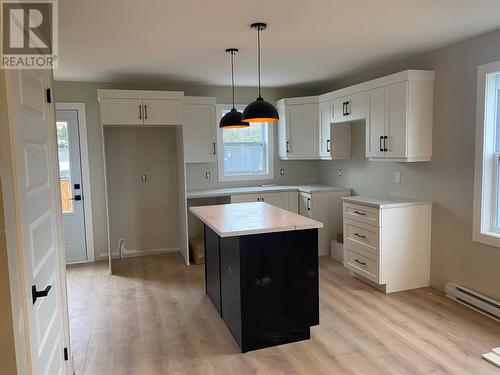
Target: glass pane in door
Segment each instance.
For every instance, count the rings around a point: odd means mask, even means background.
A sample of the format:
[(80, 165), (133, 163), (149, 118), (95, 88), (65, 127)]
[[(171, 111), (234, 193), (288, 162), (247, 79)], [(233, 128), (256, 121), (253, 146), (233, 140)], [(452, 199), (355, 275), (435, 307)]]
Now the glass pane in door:
[(69, 152), (68, 129), (68, 124), (65, 120), (56, 122), (57, 130), (57, 138), (59, 162), (59, 172), (61, 189), (62, 209), (63, 213), (68, 212), (73, 212), (72, 190)]

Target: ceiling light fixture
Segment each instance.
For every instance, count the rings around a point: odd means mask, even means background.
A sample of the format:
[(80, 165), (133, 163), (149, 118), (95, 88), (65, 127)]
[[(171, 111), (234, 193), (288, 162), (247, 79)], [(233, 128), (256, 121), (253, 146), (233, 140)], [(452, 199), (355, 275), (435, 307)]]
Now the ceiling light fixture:
[(258, 94), (259, 92), (258, 98), (247, 106), (243, 112), (243, 121), (252, 122), (276, 122), (280, 119), (278, 113), (275, 107), (270, 103), (264, 100), (261, 95), (261, 57), (260, 36), (260, 32), (266, 29), (268, 25), (258, 22), (260, 23), (253, 23), (251, 26), (252, 29), (257, 30), (258, 48)]
[(223, 116), (220, 121), (219, 126), (221, 128), (241, 128), (248, 127), (250, 123), (242, 121), (242, 113), (235, 109), (234, 80), (234, 56), (239, 50), (235, 48), (226, 49), (226, 53), (230, 53), (231, 67), (231, 71), (232, 93), (232, 109)]

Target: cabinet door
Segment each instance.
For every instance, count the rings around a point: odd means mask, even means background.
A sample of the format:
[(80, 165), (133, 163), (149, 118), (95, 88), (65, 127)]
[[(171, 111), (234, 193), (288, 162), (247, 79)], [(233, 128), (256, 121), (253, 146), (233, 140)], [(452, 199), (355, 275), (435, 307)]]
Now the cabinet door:
[(149, 100), (143, 100), (144, 118), (144, 124), (149, 125), (177, 125), (182, 124), (182, 102), (175, 100), (147, 99)]
[(270, 204), (279, 208), (286, 209), (287, 211), (289, 207), (288, 202), (288, 193), (284, 192), (277, 192), (275, 193), (262, 193), (261, 195), (261, 199), (262, 201)]
[(317, 158), (319, 155), (317, 138), (318, 140), (319, 115), (318, 104), (305, 104), (301, 105), (292, 105), (286, 108), (286, 114), (288, 150), (287, 157), (296, 159), (303, 158)]
[(188, 163), (215, 162), (216, 158), (215, 127), (215, 106), (207, 104), (183, 104), (183, 128), (185, 161)]
[(279, 117), (279, 120), (277, 124), (278, 128), (278, 141), (279, 157), (285, 160), (288, 156), (287, 133), (287, 127), (286, 110), (284, 106), (278, 106), (277, 109)]
[(345, 98), (346, 106), (346, 120), (351, 121), (362, 119), (365, 117), (366, 97), (366, 92), (355, 94)]
[(231, 198), (231, 203), (240, 203), (255, 202), (260, 201), (261, 194), (239, 194), (237, 195), (232, 195)]
[(100, 100), (100, 104), (102, 125), (143, 125), (143, 116), (144, 116), (141, 99), (104, 99), (106, 98)]
[(299, 196), (299, 214), (306, 217), (312, 218), (312, 208), (311, 195), (306, 193), (300, 193)]
[(386, 99), (387, 114), (385, 128), (385, 136), (387, 137), (385, 141), (385, 149), (386, 147), (385, 157), (391, 157), (395, 158), (402, 157), (406, 157), (407, 117), (407, 104), (408, 82), (402, 82), (387, 87), (385, 88), (386, 92)]
[(383, 145), (385, 133), (386, 112), (385, 103), (385, 87), (368, 91), (366, 96), (367, 100), (366, 127), (366, 157), (384, 157)]
[(331, 155), (331, 108), (331, 102), (323, 102), (319, 104), (320, 127), (320, 135), (319, 140), (320, 144), (319, 153), (320, 157), (330, 157)]
[(346, 98), (342, 97), (343, 98), (338, 98), (331, 101), (331, 121), (332, 123), (341, 122), (345, 121), (345, 109), (344, 104), (346, 100)]

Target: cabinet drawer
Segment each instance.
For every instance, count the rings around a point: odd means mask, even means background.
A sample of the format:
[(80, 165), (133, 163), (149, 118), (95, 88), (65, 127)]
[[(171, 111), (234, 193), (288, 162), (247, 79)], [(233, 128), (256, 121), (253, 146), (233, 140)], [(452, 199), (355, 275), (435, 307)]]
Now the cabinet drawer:
[(371, 225), (379, 227), (379, 209), (374, 207), (365, 206), (347, 202), (344, 202), (343, 207), (344, 207), (343, 212), (344, 219), (349, 219), (357, 221)]
[(377, 257), (373, 258), (369, 257), (358, 252), (354, 251), (348, 247), (346, 251), (346, 264), (347, 268), (370, 280), (374, 282), (379, 283), (379, 276), (380, 258)]
[(345, 222), (346, 233), (345, 233), (348, 244), (366, 251), (378, 256), (380, 252), (379, 249), (379, 228), (369, 225), (364, 224), (351, 220), (346, 219)]

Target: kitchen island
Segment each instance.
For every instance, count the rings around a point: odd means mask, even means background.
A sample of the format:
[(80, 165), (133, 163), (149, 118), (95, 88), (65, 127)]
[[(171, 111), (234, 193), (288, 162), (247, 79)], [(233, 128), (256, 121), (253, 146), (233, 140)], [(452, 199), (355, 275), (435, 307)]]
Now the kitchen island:
[(206, 293), (236, 341), (242, 352), (303, 340), (310, 338), (310, 327), (319, 324), (318, 228), (322, 228), (322, 223), (273, 206), (263, 202), (191, 207), (190, 211), (204, 223), (205, 261), (205, 281)]

